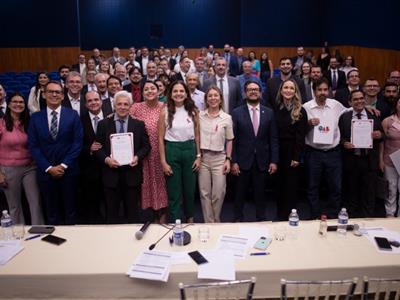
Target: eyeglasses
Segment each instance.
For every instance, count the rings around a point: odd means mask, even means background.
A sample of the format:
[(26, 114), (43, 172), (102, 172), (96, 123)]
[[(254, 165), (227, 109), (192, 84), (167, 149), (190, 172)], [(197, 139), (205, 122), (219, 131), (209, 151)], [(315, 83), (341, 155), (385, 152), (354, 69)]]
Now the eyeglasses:
[(62, 93), (62, 91), (56, 90), (47, 90), (46, 93), (48, 94), (52, 94), (61, 95)]
[(365, 85), (366, 88), (377, 88), (380, 86), (378, 85)]
[(247, 89), (247, 92), (258, 92), (261, 90), (258, 88), (254, 88), (250, 89)]

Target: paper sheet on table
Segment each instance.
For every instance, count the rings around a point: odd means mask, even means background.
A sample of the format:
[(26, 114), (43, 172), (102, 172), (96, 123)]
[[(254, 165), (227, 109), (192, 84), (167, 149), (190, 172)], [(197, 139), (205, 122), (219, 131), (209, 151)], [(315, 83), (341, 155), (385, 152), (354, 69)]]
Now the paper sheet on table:
[(374, 237), (384, 237), (388, 239), (390, 241), (394, 240), (398, 242), (400, 242), (400, 233), (395, 231), (388, 230), (384, 228), (380, 230), (369, 230), (367, 227), (366, 230), (368, 234), (366, 235), (365, 235), (368, 239), (374, 246), (376, 250), (380, 253), (395, 254), (400, 254), (400, 247), (396, 247), (392, 246), (391, 245), (392, 251), (388, 251), (380, 250), (377, 245), (375, 241)]
[(141, 252), (134, 262), (130, 268), (127, 273), (131, 278), (140, 278), (150, 280), (162, 281), (167, 282), (168, 280), (170, 270), (170, 266), (173, 254), (169, 252), (151, 250)]
[(398, 174), (400, 174), (400, 149), (396, 151), (389, 155), (390, 158), (393, 163)]
[(235, 258), (240, 259), (245, 259), (246, 254), (249, 246), (249, 239), (246, 237), (239, 235), (221, 235), (217, 243), (215, 250), (228, 251), (232, 251)]
[(188, 264), (192, 262), (192, 259), (188, 256), (187, 251), (183, 251), (181, 252), (171, 252), (172, 255), (171, 260), (171, 265), (184, 264)]
[(16, 240), (10, 240), (8, 241), (0, 241), (0, 265), (4, 265), (9, 261), (16, 255), (25, 248), (22, 246), (20, 241)]
[(201, 251), (201, 253), (209, 262), (198, 266), (198, 278), (201, 279), (227, 280), (235, 280), (235, 265), (233, 253), (231, 251), (211, 250), (206, 251)]
[(267, 229), (265, 225), (263, 227), (257, 226), (240, 226), (239, 231), (240, 235), (248, 238), (248, 244), (250, 247), (254, 246), (257, 241), (258, 241), (260, 237), (264, 236), (265, 237), (270, 237), (269, 231), (268, 228)]

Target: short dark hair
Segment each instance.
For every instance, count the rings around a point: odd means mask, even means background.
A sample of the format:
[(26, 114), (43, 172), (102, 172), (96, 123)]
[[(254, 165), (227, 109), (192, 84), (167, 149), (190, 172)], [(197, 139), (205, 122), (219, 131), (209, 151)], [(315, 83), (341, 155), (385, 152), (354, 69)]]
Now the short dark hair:
[(360, 89), (355, 89), (357, 90), (352, 90), (349, 95), (348, 101), (351, 102), (354, 94), (358, 92), (361, 92), (363, 95), (364, 97), (365, 95), (364, 91)]
[(68, 69), (70, 72), (71, 69), (69, 65), (64, 64), (62, 65), (58, 68), (58, 72), (60, 73), (62, 69)]
[(314, 92), (316, 91), (317, 87), (318, 87), (322, 84), (326, 84), (329, 88), (329, 83), (328, 79), (324, 78), (326, 77), (321, 77), (323, 78), (316, 79), (313, 84), (312, 87)]
[(383, 88), (384, 91), (386, 88), (387, 87), (394, 86), (394, 87), (398, 88), (397, 84), (396, 84), (393, 82), (386, 82)]
[(280, 63), (285, 60), (289, 60), (291, 63), (292, 64), (291, 58), (287, 56), (283, 56), (285, 57), (281, 57), (279, 63)]
[(96, 93), (99, 97), (100, 101), (101, 100), (101, 96), (99, 92), (96, 90), (90, 90), (92, 91), (88, 91), (84, 94), (85, 104), (87, 101), (86, 97), (88, 93), (92, 92)]
[(59, 81), (51, 80), (45, 85), (44, 90), (46, 91), (49, 84), (55, 84), (60, 86), (62, 91), (64, 90), (62, 85)]
[(111, 79), (115, 79), (118, 80), (119, 83), (122, 87), (122, 83), (121, 79), (114, 75), (110, 75), (108, 79), (107, 80), (107, 87), (109, 83), (109, 82)]
[(348, 80), (350, 78), (350, 74), (354, 72), (357, 72), (359, 74), (360, 73), (358, 69), (353, 69), (349, 71), (346, 76)]
[(252, 80), (248, 80), (250, 81), (245, 82), (244, 86), (244, 90), (246, 93), (248, 85), (251, 84), (256, 84), (260, 89), (261, 92), (261, 88), (262, 89), (260, 84), (259, 83), (259, 82)]
[(140, 73), (141, 73), (141, 69), (139, 67), (135, 66), (129, 70), (128, 75), (131, 76), (131, 74), (135, 71), (133, 70), (138, 70), (139, 72)]

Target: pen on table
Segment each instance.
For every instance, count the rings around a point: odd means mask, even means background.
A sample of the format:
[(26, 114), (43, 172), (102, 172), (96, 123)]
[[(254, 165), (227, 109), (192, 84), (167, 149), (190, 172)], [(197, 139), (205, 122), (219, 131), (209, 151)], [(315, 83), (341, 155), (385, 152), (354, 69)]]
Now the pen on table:
[(251, 256), (257, 256), (268, 255), (271, 253), (267, 252), (256, 252), (254, 253), (250, 253)]
[(37, 235), (32, 236), (25, 239), (25, 241), (26, 241), (38, 238), (39, 237), (41, 237), (41, 234), (37, 234)]

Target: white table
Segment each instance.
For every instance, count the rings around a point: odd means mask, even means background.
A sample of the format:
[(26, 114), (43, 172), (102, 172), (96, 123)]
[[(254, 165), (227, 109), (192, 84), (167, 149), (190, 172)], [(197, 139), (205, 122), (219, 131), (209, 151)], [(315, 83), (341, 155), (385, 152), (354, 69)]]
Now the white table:
[[(108, 225), (106, 226), (73, 226), (57, 227), (54, 234), (67, 239), (66, 243), (60, 246), (55, 246), (36, 239), (23, 242), (25, 249), (4, 266), (0, 266), (0, 298), (77, 298), (118, 299), (131, 298), (178, 299), (178, 282), (191, 283), (197, 282), (197, 267), (194, 263), (173, 266), (167, 283), (128, 278), (126, 272), (140, 251), (156, 241), (167, 230), (159, 225), (151, 225), (141, 241), (137, 241), (134, 236), (140, 225)], [(255, 297), (275, 297), (279, 295), (280, 278), (295, 279), (341, 279), (364, 276), (381, 277), (393, 277), (400, 276), (400, 255), (380, 254), (365, 237), (357, 237), (350, 233), (341, 238), (334, 232), (328, 234), (327, 238), (320, 238), (317, 233), (319, 221), (301, 221), (297, 240), (287, 239), (283, 242), (275, 241), (269, 246), (270, 256), (249, 256), (244, 260), (236, 260), (236, 279), (246, 279), (252, 276), (257, 276)], [(213, 248), (221, 233), (237, 234), (240, 226), (266, 226), (272, 232), (278, 223), (265, 222), (263, 223), (206, 224), (191, 225), (185, 229), (191, 233), (193, 242), (185, 247), (171, 247), (166, 236), (155, 249), (176, 251), (181, 250), (189, 251)], [(368, 226), (383, 226), (389, 229), (400, 231), (400, 219), (373, 219), (365, 221)], [(210, 226), (211, 237), (208, 243), (200, 243), (196, 237), (199, 226)]]

